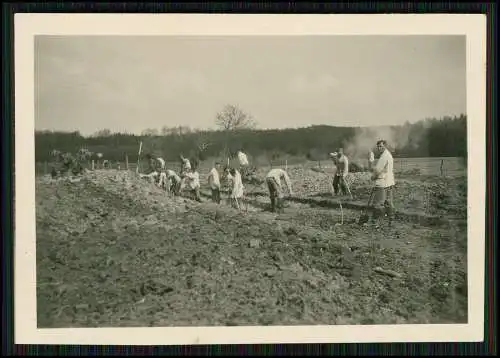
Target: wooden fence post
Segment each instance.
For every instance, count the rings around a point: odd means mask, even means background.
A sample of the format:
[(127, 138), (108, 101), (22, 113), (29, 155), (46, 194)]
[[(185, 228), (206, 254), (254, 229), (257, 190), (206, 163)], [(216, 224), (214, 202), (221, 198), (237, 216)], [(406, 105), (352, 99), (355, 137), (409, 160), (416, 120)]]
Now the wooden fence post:
[(128, 156), (126, 153), (125, 158), (126, 168), (127, 172), (129, 169), (129, 165)]

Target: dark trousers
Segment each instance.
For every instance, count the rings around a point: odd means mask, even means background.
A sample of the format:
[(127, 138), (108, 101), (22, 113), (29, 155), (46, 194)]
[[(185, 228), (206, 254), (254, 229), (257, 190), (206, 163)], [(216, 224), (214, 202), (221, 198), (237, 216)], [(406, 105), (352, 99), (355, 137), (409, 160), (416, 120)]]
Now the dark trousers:
[(271, 205), (271, 211), (274, 212), (277, 210), (282, 213), (284, 209), (283, 202), (283, 194), (281, 190), (280, 191), (280, 187), (274, 178), (267, 178), (266, 180), (268, 187), (270, 197)]
[(201, 202), (201, 197), (199, 188), (196, 188), (191, 190), (191, 194), (193, 199), (199, 202)]
[(334, 179), (333, 180), (333, 185), (334, 193), (337, 195), (341, 191), (343, 195), (347, 195), (349, 194), (347, 188), (344, 177), (340, 175), (335, 175)]
[(178, 182), (172, 181), (169, 188), (170, 192), (176, 196), (178, 196), (179, 195), (181, 182), (180, 181)]
[(220, 190), (219, 188), (215, 188), (217, 189), (212, 189), (212, 196), (211, 194), (212, 201), (218, 203), (219, 205), (221, 201)]

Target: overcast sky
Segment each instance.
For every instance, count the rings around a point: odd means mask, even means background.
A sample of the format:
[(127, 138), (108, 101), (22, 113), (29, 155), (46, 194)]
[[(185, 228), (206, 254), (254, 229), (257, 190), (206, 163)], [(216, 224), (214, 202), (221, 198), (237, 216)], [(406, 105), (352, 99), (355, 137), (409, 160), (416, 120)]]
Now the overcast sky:
[(201, 128), (213, 128), (215, 115), (227, 104), (234, 104), (253, 115), (260, 128), (306, 127), (314, 123), (342, 126), (362, 126), (411, 122), (425, 118), (466, 113), (466, 59), (465, 36), (391, 36), (209, 37), (148, 36), (144, 37), (108, 36), (70, 36), (58, 37), (38, 36), (35, 42), (35, 87), (36, 129), (77, 130), (86, 135), (105, 128), (115, 131), (138, 133), (147, 128), (182, 125)]

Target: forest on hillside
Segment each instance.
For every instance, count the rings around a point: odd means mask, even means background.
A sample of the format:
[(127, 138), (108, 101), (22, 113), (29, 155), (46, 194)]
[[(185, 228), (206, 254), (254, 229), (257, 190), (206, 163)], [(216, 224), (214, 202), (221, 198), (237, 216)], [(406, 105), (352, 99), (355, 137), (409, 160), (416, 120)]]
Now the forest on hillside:
[(249, 116), (237, 108), (229, 106), (215, 117), (219, 130), (194, 130), (188, 127), (180, 126), (171, 128), (163, 127), (160, 131), (155, 129), (145, 129), (141, 135), (122, 133), (113, 133), (105, 128), (90, 136), (82, 136), (79, 132), (35, 131), (35, 152), (36, 161), (51, 161), (51, 150), (76, 153), (82, 146), (93, 152), (102, 153), (107, 160), (123, 161), (126, 154), (131, 161), (136, 161), (140, 142), (144, 143), (142, 154), (150, 153), (159, 155), (168, 160), (178, 160), (179, 154), (200, 159), (221, 156), (234, 156), (236, 151), (242, 149), (252, 157), (265, 156), (276, 158), (283, 156), (302, 156), (312, 160), (321, 160), (341, 146), (352, 157), (364, 156), (369, 148), (373, 147), (377, 139), (386, 139), (395, 157), (467, 157), (467, 117), (463, 115), (451, 117), (424, 119), (415, 123), (407, 123), (399, 126), (371, 127), (367, 128), (318, 125), (295, 129), (267, 130), (257, 129)]

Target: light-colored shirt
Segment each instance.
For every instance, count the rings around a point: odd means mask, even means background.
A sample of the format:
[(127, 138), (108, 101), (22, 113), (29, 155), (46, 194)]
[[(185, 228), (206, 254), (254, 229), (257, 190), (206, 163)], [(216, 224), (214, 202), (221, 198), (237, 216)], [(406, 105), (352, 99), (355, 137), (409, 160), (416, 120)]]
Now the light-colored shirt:
[[(159, 174), (157, 171), (154, 171), (148, 174), (140, 174), (140, 177), (143, 178), (147, 178), (152, 182), (154, 181)], [(161, 175), (160, 178), (161, 180)]]
[(209, 186), (210, 184), (211, 189), (216, 189), (220, 188), (220, 181), (219, 174), (216, 168), (212, 168), (212, 169), (209, 173), (208, 180)]
[(244, 187), (242, 181), (241, 175), (238, 170), (236, 170), (232, 180), (233, 182), (233, 186), (231, 194), (232, 199), (233, 198), (241, 198), (243, 195), (244, 191)]
[(380, 187), (387, 187), (395, 185), (395, 181), (393, 169), (393, 159), (392, 155), (389, 150), (385, 149), (378, 160), (373, 170), (377, 177), (375, 180), (375, 186)]
[(195, 189), (200, 187), (199, 177), (199, 173), (196, 171), (194, 172), (192, 172), (186, 173), (186, 177), (188, 178), (189, 182), (189, 186), (191, 189)]
[(190, 170), (191, 168), (191, 164), (189, 160), (190, 159), (184, 158), (183, 161), (183, 170)]
[(151, 178), (157, 177), (159, 173), (156, 171), (152, 171), (151, 173), (147, 174), (140, 174), (141, 179), (142, 178), (146, 177)]
[(164, 159), (159, 157), (160, 158), (156, 158), (157, 161), (159, 165), (161, 170), (165, 169), (165, 163)]
[(349, 167), (349, 162), (347, 156), (343, 155), (341, 157), (337, 159), (337, 164), (336, 162), (337, 169), (336, 173), (339, 175), (344, 175), (345, 177), (348, 173)]
[(240, 165), (244, 166), (249, 164), (248, 159), (245, 153), (244, 153), (240, 151), (237, 154)]
[(274, 178), (281, 190), (281, 179), (283, 178), (286, 184), (288, 190), (292, 195), (292, 188), (290, 179), (286, 171), (280, 168), (274, 168), (270, 170), (266, 176), (266, 178)]
[(181, 179), (176, 172), (170, 169), (166, 170), (166, 178), (170, 180), (172, 180), (176, 182), (180, 182)]

